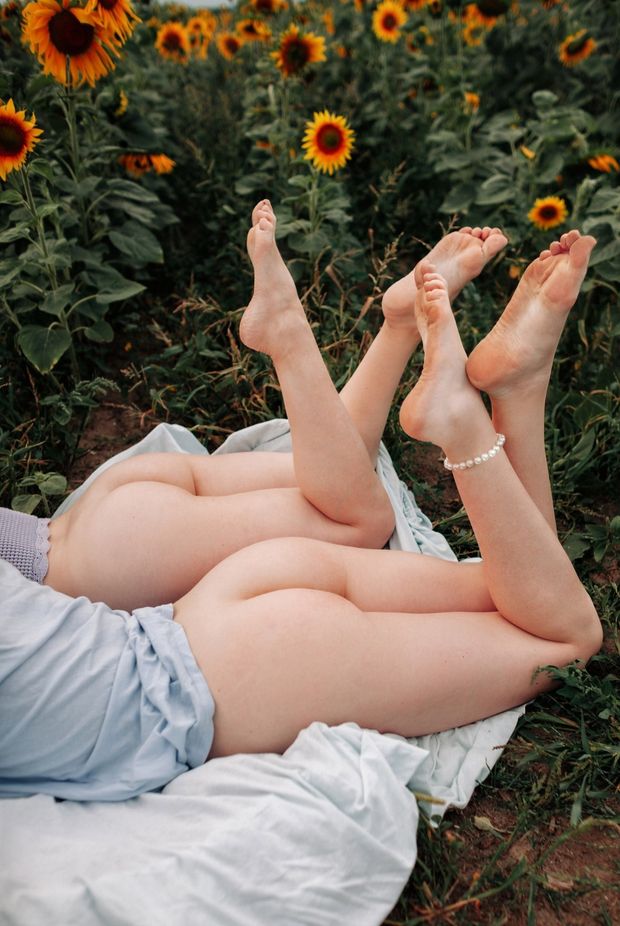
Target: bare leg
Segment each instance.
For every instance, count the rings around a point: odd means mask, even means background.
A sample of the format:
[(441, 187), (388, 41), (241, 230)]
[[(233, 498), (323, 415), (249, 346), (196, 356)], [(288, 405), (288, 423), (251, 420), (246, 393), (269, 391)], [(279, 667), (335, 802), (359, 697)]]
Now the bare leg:
[[(70, 511), (53, 522), (47, 584), (73, 596), (83, 594), (116, 607), (128, 609), (177, 599), (223, 558), (247, 544), (272, 537), (298, 535), (363, 546), (381, 547), (393, 531), (394, 517), (390, 502), (374, 471), (363, 442), (346, 411), (329, 376), (289, 274), (274, 242), (275, 218), (268, 203), (257, 206), (247, 244), (255, 270), (255, 290), (241, 323), (241, 337), (248, 346), (271, 355), (282, 387), (292, 433), (294, 481), (289, 459), (262, 466), (262, 480), (281, 480), (280, 486), (260, 488), (243, 492), (254, 482), (242, 477), (229, 495), (223, 494), (222, 464), (190, 457), (141, 459), (123, 463), (101, 476)], [(234, 462), (238, 475), (244, 464), (237, 457)], [(254, 458), (243, 461), (251, 470)]]
[[(175, 606), (175, 617), (186, 630), (192, 649), (212, 689), (216, 701), (214, 755), (286, 748), (302, 727), (317, 719), (331, 724), (347, 721), (405, 735), (417, 735), (466, 723), (521, 703), (550, 685), (549, 677), (536, 669), (588, 658), (600, 647), (601, 624), (564, 551), (502, 452), (483, 464), (453, 472), (484, 556), (481, 566), (458, 566), (411, 554), (349, 550), (301, 539), (290, 539), (248, 547), (222, 563)], [(411, 435), (440, 444), (453, 460), (469, 459), (494, 443), (495, 431), (478, 393), (465, 375), (466, 358), (448, 301), (444, 280), (429, 269), (415, 309), (425, 346), (424, 373), (400, 413), (404, 427)]]
[(254, 294), (241, 322), (240, 335), (247, 347), (267, 353), (272, 359), (281, 386), (291, 430), (295, 473), (300, 490), (306, 499), (329, 518), (340, 523), (353, 524), (370, 517), (378, 526), (377, 545), (381, 546), (393, 529), (393, 515), (386, 494), (371, 465), (363, 442), (334, 387), (298, 298), (293, 281), (275, 243), (275, 216), (268, 201), (264, 201), (253, 211), (254, 224), (248, 235), (248, 248), (255, 270)]
[(574, 304), (587, 269), (589, 257), (596, 239), (573, 230), (563, 235), (546, 250), (528, 267), (507, 307), (491, 332), (476, 346), (467, 363), (467, 375), (472, 384), (491, 395), (494, 428), (507, 436), (506, 450), (512, 465), (527, 491), (554, 531), (555, 519), (544, 444), (544, 406), (554, 353), (568, 314)]
[[(341, 397), (364, 441), (374, 464), (393, 398), (405, 369), (420, 340), (414, 312), (416, 287), (413, 270), (390, 286), (384, 295), (382, 305), (385, 321), (359, 366), (341, 392)], [(450, 297), (454, 298), (466, 284), (479, 275), (486, 263), (504, 247), (507, 240), (498, 228), (487, 228), (465, 228), (447, 235), (432, 249), (428, 257), (448, 280)]]

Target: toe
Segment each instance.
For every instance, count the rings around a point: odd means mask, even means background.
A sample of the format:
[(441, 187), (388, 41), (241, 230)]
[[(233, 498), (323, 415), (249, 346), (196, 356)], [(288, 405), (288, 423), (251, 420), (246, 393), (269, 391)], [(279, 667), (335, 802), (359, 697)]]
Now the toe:
[(472, 233), (472, 228), (471, 226), (468, 226), (464, 227), (459, 230), (461, 233), (470, 234)]
[(491, 259), (494, 256), (507, 245), (507, 238), (499, 229), (497, 230), (493, 229), (493, 233), (488, 236), (483, 242), (483, 252), (487, 260)]
[(577, 239), (570, 248), (569, 255), (570, 265), (575, 268), (584, 272), (587, 266), (590, 254), (596, 244), (596, 239), (591, 236), (587, 235)]
[(552, 255), (552, 254), (551, 250), (547, 249), (546, 249), (541, 252), (539, 256), (539, 260), (545, 260)]
[(555, 241), (550, 244), (549, 249), (552, 255), (556, 255), (562, 252), (562, 247), (559, 241)]
[(481, 236), (484, 241), (488, 238), (492, 231), (491, 227), (487, 226), (486, 226), (482, 228), (482, 231)]
[(482, 233), (482, 229), (479, 227), (474, 227), (471, 232), (473, 236), (477, 237), (481, 237)]

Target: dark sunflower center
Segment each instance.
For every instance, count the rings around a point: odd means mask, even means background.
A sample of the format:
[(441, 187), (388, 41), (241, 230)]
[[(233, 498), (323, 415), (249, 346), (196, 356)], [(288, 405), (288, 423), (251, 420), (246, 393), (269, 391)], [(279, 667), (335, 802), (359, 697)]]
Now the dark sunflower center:
[(310, 56), (310, 51), (306, 41), (298, 37), (288, 40), (285, 50), (284, 57), (289, 67), (295, 70), (301, 69), (308, 63)]
[(556, 206), (552, 204), (548, 204), (541, 207), (539, 211), (539, 215), (541, 219), (548, 220), (555, 219), (558, 215), (558, 210)]
[(481, 13), (487, 16), (493, 16), (493, 17), (502, 15), (506, 13), (508, 8), (508, 4), (507, 0), (478, 0), (476, 5)]
[(573, 55), (577, 54), (582, 51), (588, 41), (588, 37), (587, 33), (574, 39), (567, 45), (566, 50), (569, 55)]
[(397, 28), (397, 24), (396, 17), (391, 13), (386, 13), (383, 18), (383, 27), (388, 31), (392, 31)]
[(10, 156), (19, 154), (23, 149), (26, 139), (25, 133), (15, 122), (6, 120), (0, 118), (0, 155), (5, 156)]
[(258, 34), (258, 30), (254, 24), (246, 24), (243, 28), (244, 33), (249, 36), (255, 36)]
[(119, 0), (99, 0), (100, 5), (105, 9), (109, 11), (113, 9), (118, 4)]
[(89, 24), (80, 22), (76, 16), (69, 10), (63, 10), (51, 19), (49, 23), (49, 32), (52, 42), (59, 52), (65, 55), (76, 56), (84, 53), (91, 47), (94, 34), (94, 27)]
[(226, 41), (226, 46), (230, 52), (235, 53), (237, 52), (239, 45), (238, 41), (233, 37), (229, 37)]
[(341, 131), (336, 126), (330, 125), (325, 125), (318, 131), (316, 142), (318, 148), (324, 153), (332, 153), (336, 151), (341, 147), (343, 138)]
[(178, 51), (181, 46), (181, 41), (179, 35), (175, 32), (170, 32), (165, 35), (165, 38), (163, 44), (164, 48), (168, 51)]
[(268, 13), (273, 11), (273, 4), (272, 0), (258, 0), (255, 5), (255, 9), (259, 11)]

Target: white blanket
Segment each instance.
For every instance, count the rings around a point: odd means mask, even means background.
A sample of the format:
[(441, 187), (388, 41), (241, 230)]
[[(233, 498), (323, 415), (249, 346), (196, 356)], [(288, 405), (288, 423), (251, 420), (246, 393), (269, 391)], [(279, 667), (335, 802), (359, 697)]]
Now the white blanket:
[[(0, 922), (9, 926), (38, 926), (42, 923), (70, 926), (323, 926), (379, 926), (402, 892), (416, 859), (417, 795), (426, 814), (440, 817), (449, 806), (463, 807), (497, 760), (523, 709), (519, 708), (462, 728), (410, 740), (360, 728), (352, 722), (331, 728), (318, 722), (305, 729), (285, 754), (243, 755), (214, 760), (177, 778), (159, 794), (147, 794), (121, 804), (59, 802), (47, 796), (0, 801)], [(448, 544), (431, 526), (396, 473), (386, 450), (382, 446), (377, 469), (396, 511), (397, 528), (389, 546), (454, 559)], [(288, 424), (278, 419), (233, 434), (215, 453), (288, 449)], [(137, 453), (161, 451), (207, 453), (190, 432), (177, 426), (160, 425), (138, 444), (107, 462), (103, 467)], [(60, 507), (64, 511), (84, 489), (84, 485)]]

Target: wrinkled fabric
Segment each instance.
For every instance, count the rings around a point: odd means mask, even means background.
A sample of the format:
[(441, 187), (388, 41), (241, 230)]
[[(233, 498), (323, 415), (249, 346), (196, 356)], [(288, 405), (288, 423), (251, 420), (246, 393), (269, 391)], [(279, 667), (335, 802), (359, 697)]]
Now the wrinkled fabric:
[(213, 739), (213, 702), (206, 682), (195, 662), (182, 627), (172, 620), (172, 605), (139, 609), (130, 614), (81, 597), (74, 599), (29, 581), (14, 567), (0, 559), (0, 784), (0, 797), (44, 793), (71, 800), (124, 800), (147, 790), (161, 788), (175, 776), (205, 761)]

